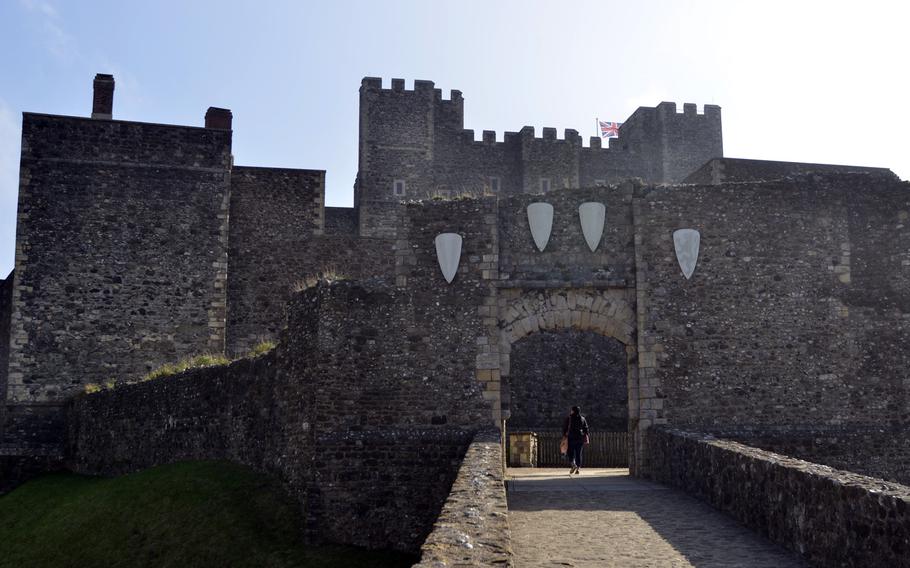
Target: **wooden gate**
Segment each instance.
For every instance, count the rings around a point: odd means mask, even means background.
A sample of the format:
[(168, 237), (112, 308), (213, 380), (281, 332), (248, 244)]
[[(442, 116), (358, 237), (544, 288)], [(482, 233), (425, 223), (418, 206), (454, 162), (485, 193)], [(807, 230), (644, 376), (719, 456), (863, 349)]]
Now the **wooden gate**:
[[(599, 432), (593, 431), (589, 434), (590, 442), (584, 449), (583, 456), (583, 467), (624, 468), (629, 466), (629, 437), (628, 432)], [(560, 454), (559, 448), (561, 437), (561, 431), (536, 431), (537, 437), (537, 467), (563, 467), (568, 465), (566, 461)], [(510, 468), (520, 465), (509, 463)]]

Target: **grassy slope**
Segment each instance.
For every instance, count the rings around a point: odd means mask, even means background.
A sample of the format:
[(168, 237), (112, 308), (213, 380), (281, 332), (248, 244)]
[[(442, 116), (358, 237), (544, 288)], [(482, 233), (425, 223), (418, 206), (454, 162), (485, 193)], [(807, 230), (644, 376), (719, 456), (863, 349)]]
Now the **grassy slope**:
[(0, 499), (0, 567), (211, 567), (388, 567), (405, 567), (416, 561), (413, 557), (391, 553), (377, 553), (342, 547), (306, 548), (299, 543), (300, 510), (275, 484), (241, 466), (219, 462), (191, 462), (164, 466), (113, 479), (92, 478), (67, 474), (52, 475), (31, 481)]

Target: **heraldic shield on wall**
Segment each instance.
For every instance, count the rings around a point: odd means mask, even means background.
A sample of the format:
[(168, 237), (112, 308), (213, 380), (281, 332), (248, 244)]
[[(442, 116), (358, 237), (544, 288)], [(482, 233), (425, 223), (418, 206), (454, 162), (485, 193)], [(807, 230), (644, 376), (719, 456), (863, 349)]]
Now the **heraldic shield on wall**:
[(456, 233), (441, 233), (435, 237), (435, 244), (438, 262), (444, 277), (448, 283), (452, 282), (457, 272), (460, 260), (462, 244), (462, 236)]
[(674, 232), (673, 238), (676, 255), (679, 265), (686, 279), (690, 279), (694, 272), (697, 262), (700, 244), (700, 234), (697, 230), (691, 229), (679, 229)]
[(535, 245), (542, 252), (547, 245), (551, 233), (554, 213), (554, 209), (551, 204), (543, 202), (536, 202), (527, 205), (527, 213), (529, 225)]
[(606, 208), (604, 204), (599, 202), (584, 202), (579, 207), (579, 216), (584, 236), (589, 248), (593, 252), (597, 249), (603, 233)]

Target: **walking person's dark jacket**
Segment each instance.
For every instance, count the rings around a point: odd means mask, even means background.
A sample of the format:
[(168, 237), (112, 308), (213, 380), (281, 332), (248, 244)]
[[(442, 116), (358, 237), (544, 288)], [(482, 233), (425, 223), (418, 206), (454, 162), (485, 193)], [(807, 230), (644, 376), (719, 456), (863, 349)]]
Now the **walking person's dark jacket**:
[(588, 425), (585, 417), (579, 414), (572, 414), (567, 416), (564, 422), (563, 435), (567, 436), (569, 443), (576, 443), (583, 442), (585, 437), (588, 433)]

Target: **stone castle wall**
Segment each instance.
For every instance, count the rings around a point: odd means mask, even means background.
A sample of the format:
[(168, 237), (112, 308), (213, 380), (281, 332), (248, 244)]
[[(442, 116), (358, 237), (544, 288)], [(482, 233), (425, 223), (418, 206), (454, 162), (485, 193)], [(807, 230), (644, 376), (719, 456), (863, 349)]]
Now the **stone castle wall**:
[(289, 325), (277, 350), (258, 358), (77, 397), (70, 408), (68, 463), (78, 473), (115, 474), (184, 459), (231, 459), (279, 476), (302, 503), (310, 538), (379, 548), (388, 547), (416, 551), (428, 533), (447, 495), (462, 456), (475, 431), (490, 411), (473, 376), (473, 353), (456, 350), (434, 353), (430, 347), (447, 339), (458, 341), (465, 333), (455, 321), (461, 307), (455, 303), (428, 309), (447, 296), (441, 292), (413, 293), (377, 281), (364, 285), (346, 282), (317, 286), (291, 298)]
[(910, 427), (879, 424), (863, 428), (836, 429), (819, 425), (799, 430), (752, 432), (733, 431), (722, 435), (751, 446), (835, 468), (910, 486)]
[(243, 353), (260, 341), (274, 339), (284, 323), (284, 306), (291, 290), (309, 271), (307, 250), (314, 237), (323, 233), (324, 171), (268, 168), (233, 167), (231, 174), (231, 186), (228, 288), (227, 350), (231, 353)]
[(12, 310), (12, 295), (15, 272), (11, 271), (5, 279), (0, 280), (0, 444), (4, 438), (4, 428), (6, 409), (7, 377), (10, 340), (10, 330)]
[[(806, 428), (836, 431), (905, 427), (910, 405), (906, 368), (907, 327), (910, 232), (903, 221), (910, 211), (910, 193), (906, 184), (875, 175), (810, 176), (789, 181), (651, 189), (635, 205), (638, 264), (640, 374), (663, 398), (653, 417), (679, 428), (707, 432), (718, 431), (779, 432), (782, 437)], [(693, 279), (683, 279), (673, 253), (672, 230), (686, 227), (701, 230), (701, 251)]]
[(705, 163), (695, 170), (684, 179), (683, 183), (708, 184), (720, 184), (726, 182), (771, 180), (802, 174), (813, 173), (827, 174), (840, 173), (871, 173), (897, 179), (895, 175), (886, 168), (880, 168), (840, 165), (760, 160), (728, 158), (714, 158)]
[(223, 350), (227, 224), (231, 131), (26, 114), (24, 118), (13, 318), (8, 397), (10, 403), (55, 401), (79, 391), (85, 383), (105, 381), (115, 377), (136, 378), (158, 365), (194, 352)]
[[(590, 147), (585, 148), (577, 131), (568, 128), (560, 140), (555, 128), (544, 128), (539, 138), (529, 125), (516, 132), (505, 132), (502, 142), (497, 142), (495, 132), (485, 130), (477, 141), (473, 130), (464, 130), (464, 99), (460, 91), (452, 91), (448, 101), (430, 81), (415, 81), (413, 90), (406, 90), (402, 79), (392, 79), (391, 89), (383, 89), (381, 78), (364, 78), (360, 91), (360, 133), (359, 168), (354, 205), (361, 209), (361, 234), (384, 235), (389, 224), (371, 218), (370, 209), (383, 209), (384, 202), (439, 197), (534, 194), (560, 189), (607, 185), (635, 176), (654, 182), (678, 182), (709, 159), (723, 156), (720, 107), (706, 104), (704, 114), (697, 114), (695, 105), (687, 104), (679, 114), (674, 103), (662, 103), (654, 108), (639, 108), (622, 127), (619, 139), (611, 139), (608, 149), (601, 147), (601, 138), (592, 138)], [(396, 196), (394, 189), (396, 181), (404, 182), (404, 193)]]
[[(359, 237), (351, 232), (353, 219), (349, 213), (333, 208), (327, 220), (324, 204), (324, 171), (265, 168), (234, 167), (231, 176), (231, 199), (228, 284), (227, 352), (234, 355), (243, 354), (260, 341), (275, 340), (285, 324), (285, 306), (292, 292), (314, 277), (348, 278), (391, 277), (394, 259), (391, 240)], [(328, 232), (325, 226), (328, 220), (333, 221)]]
[(874, 566), (910, 567), (906, 536), (910, 518), (910, 487), (894, 484), (767, 452), (727, 440), (655, 427), (648, 434), (652, 456), (652, 479), (679, 488), (708, 503), (773, 541), (803, 556), (813, 566), (869, 567)]
[(516, 342), (512, 347), (509, 389), (510, 413), (508, 424), (510, 431), (560, 430), (571, 406), (579, 406), (592, 431), (628, 431), (629, 424), (626, 348), (619, 341), (591, 332), (568, 330), (559, 332), (539, 332)]

